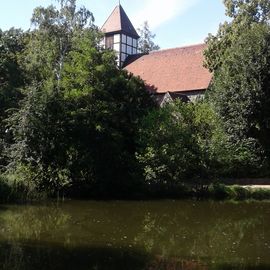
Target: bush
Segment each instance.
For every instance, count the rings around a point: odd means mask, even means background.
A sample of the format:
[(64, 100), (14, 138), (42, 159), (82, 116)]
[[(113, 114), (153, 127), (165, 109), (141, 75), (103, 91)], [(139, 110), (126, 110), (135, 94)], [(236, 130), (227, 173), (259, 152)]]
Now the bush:
[(211, 199), (212, 198), (220, 200), (228, 199), (234, 197), (235, 195), (233, 191), (230, 187), (223, 184), (217, 183), (209, 186), (208, 195)]
[(270, 200), (270, 189), (266, 189), (262, 188), (256, 189), (248, 188), (236, 185), (232, 186), (228, 186), (223, 184), (217, 183), (219, 184), (214, 184), (209, 186), (208, 193), (208, 198), (222, 199), (245, 200), (251, 199), (258, 200)]
[(259, 189), (253, 189), (251, 192), (251, 198), (255, 199), (256, 200), (270, 200), (270, 189), (267, 189), (261, 188)]
[(215, 114), (210, 106), (204, 102), (192, 103), (184, 103), (177, 101), (162, 108), (153, 110), (143, 119), (138, 136), (138, 144), (137, 159), (141, 167), (145, 183), (151, 186), (157, 186), (174, 189), (174, 186), (185, 185), (196, 186), (198, 190), (212, 182), (210, 181), (223, 170), (228, 155), (227, 150), (223, 145), (226, 139)]
[(37, 200), (43, 199), (47, 197), (45, 193), (39, 192), (38, 193), (37, 188), (35, 185), (33, 181), (26, 181), (18, 175), (6, 174), (2, 175), (0, 175), (0, 203), (15, 202), (21, 202)]
[(242, 200), (249, 199), (251, 195), (249, 190), (246, 188), (239, 186), (234, 186), (230, 188), (233, 190), (235, 198), (234, 196), (234, 198), (238, 200)]
[(10, 197), (12, 192), (10, 187), (7, 182), (7, 180), (4, 176), (0, 175), (0, 203), (4, 203), (3, 202), (9, 201)]

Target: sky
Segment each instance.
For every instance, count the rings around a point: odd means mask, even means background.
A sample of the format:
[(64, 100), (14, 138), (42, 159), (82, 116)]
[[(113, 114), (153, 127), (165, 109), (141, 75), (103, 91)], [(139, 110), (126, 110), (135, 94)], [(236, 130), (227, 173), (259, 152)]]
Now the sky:
[[(121, 0), (121, 4), (129, 17), (135, 28), (141, 27), (144, 21), (148, 21), (151, 31), (156, 34), (155, 42), (163, 49), (183, 46), (201, 43), (205, 40), (209, 33), (215, 34), (220, 24), (226, 20), (225, 11), (223, 0)], [(0, 29), (6, 30), (12, 27), (21, 28), (25, 30), (30, 29), (30, 19), (34, 8), (38, 6), (47, 6), (51, 4), (56, 4), (56, 0), (0, 0)], [(116, 5), (118, 5), (118, 0), (77, 0), (78, 7), (83, 5), (94, 14), (96, 25), (101, 27)]]

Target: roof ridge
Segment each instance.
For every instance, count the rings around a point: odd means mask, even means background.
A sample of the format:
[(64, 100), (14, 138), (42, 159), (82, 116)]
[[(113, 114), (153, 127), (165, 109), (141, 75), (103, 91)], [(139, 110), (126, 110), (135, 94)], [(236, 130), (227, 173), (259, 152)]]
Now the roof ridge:
[(118, 6), (119, 7), (119, 11), (120, 21), (121, 29), (123, 29), (123, 24), (122, 17), (123, 13), (122, 15), (123, 11), (123, 8), (120, 3)]
[(176, 47), (165, 49), (163, 49), (155, 51), (152, 51), (148, 54), (153, 54), (160, 53), (164, 52), (169, 51), (180, 49), (184, 49), (189, 48), (202, 46), (207, 44), (205, 43), (197, 43), (199, 44), (188, 45), (186, 46)]

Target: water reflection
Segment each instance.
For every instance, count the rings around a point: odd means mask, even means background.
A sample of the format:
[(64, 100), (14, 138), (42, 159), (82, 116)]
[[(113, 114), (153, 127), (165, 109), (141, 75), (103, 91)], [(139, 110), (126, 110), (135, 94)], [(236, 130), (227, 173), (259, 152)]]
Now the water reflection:
[(180, 270), (204, 270), (213, 269), (227, 270), (231, 269), (254, 270), (270, 269), (270, 203), (263, 202), (241, 203), (236, 203), (178, 201), (144, 202), (94, 202), (72, 201), (57, 205), (53, 203), (41, 206), (8, 206), (0, 209), (0, 269), (30, 269), (113, 269)]

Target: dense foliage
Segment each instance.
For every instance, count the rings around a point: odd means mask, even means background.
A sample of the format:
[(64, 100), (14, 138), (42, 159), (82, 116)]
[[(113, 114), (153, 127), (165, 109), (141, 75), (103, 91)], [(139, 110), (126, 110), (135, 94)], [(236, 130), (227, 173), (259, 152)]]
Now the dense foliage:
[(48, 192), (54, 194), (61, 191), (91, 195), (95, 192), (95, 196), (123, 195), (135, 185), (136, 179), (134, 170), (135, 164), (135, 134), (139, 121), (154, 104), (142, 81), (117, 68), (114, 54), (99, 47), (99, 42), (102, 35), (93, 23), (93, 15), (85, 9), (76, 10), (74, 1), (62, 1), (59, 10), (52, 6), (46, 8), (36, 8), (32, 20), (35, 26), (34, 30), (28, 34), (26, 46), (21, 55), (21, 67), (27, 72), (27, 82), (24, 86), (23, 92), (25, 96), (17, 110), (9, 118), (6, 125), (6, 129), (12, 138), (10, 144), (5, 148), (9, 158), (7, 173), (16, 179), (35, 187), (38, 192)]
[(229, 150), (227, 146), (227, 140), (217, 116), (209, 104), (202, 102), (196, 104), (177, 102), (172, 104), (168, 104), (164, 107), (158, 110), (154, 110), (147, 115), (144, 119), (138, 136), (141, 149), (137, 155), (137, 158), (142, 166), (146, 183), (152, 188), (157, 188), (163, 190), (169, 189), (172, 190), (180, 186), (194, 186), (198, 189), (202, 189), (215, 180), (218, 175), (222, 174), (228, 165)]
[(214, 77), (211, 89), (209, 92), (209, 99), (213, 104), (223, 121), (225, 129), (230, 138), (231, 143), (237, 146), (235, 156), (238, 160), (234, 169), (234, 174), (237, 173), (244, 176), (251, 173), (257, 173), (265, 174), (269, 167), (270, 147), (269, 141), (270, 131), (269, 121), (270, 117), (270, 47), (270, 26), (268, 22), (270, 9), (269, 1), (239, 1), (226, 0), (227, 14), (232, 17), (232, 22), (221, 25), (217, 36), (209, 36), (208, 41), (208, 48), (205, 53), (207, 66), (214, 73)]
[(5, 143), (6, 132), (4, 120), (9, 116), (9, 110), (18, 106), (18, 101), (22, 98), (22, 94), (20, 89), (24, 84), (24, 75), (19, 63), (19, 56), (22, 51), (24, 47), (23, 36), (23, 31), (15, 29), (11, 29), (8, 31), (0, 31), (0, 154), (0, 172), (2, 166), (6, 164), (6, 160), (3, 154), (3, 150)]

